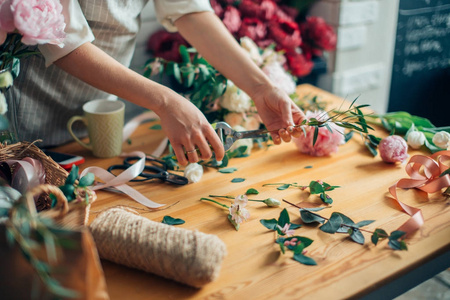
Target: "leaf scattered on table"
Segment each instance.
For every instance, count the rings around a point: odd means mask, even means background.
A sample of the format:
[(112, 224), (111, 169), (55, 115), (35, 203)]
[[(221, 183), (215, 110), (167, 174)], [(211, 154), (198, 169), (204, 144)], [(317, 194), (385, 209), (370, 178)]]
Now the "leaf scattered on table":
[(180, 225), (185, 223), (186, 222), (182, 219), (178, 218), (174, 218), (166, 215), (165, 217), (164, 215), (162, 222), (163, 224), (172, 225)]
[(257, 189), (251, 188), (247, 190), (245, 194), (249, 195), (252, 194), (259, 194), (259, 191), (255, 190)]
[(235, 178), (230, 181), (233, 183), (237, 183), (246, 181), (245, 180), (245, 178)]
[(238, 168), (231, 167), (229, 168), (225, 168), (217, 170), (221, 173), (230, 174), (228, 173), (233, 173), (238, 170), (236, 169)]

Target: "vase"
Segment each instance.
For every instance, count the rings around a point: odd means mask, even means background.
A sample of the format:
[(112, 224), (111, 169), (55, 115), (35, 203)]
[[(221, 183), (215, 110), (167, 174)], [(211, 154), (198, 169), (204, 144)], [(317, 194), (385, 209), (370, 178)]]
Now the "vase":
[(19, 140), (17, 128), (18, 128), (17, 115), (18, 103), (13, 91), (13, 79), (11, 74), (10, 69), (2, 69), (0, 72), (0, 136), (0, 143), (5, 144), (10, 144), (17, 143)]

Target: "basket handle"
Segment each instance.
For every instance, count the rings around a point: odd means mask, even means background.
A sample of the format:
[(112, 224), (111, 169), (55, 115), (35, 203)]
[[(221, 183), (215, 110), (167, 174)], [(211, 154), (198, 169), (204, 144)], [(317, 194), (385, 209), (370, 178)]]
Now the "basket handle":
[(60, 207), (60, 214), (59, 216), (61, 217), (67, 214), (69, 210), (69, 207), (67, 199), (62, 191), (57, 187), (53, 185), (49, 184), (43, 184), (35, 187), (30, 190), (29, 193), (33, 196), (37, 196), (43, 194), (43, 193), (52, 194), (56, 197), (57, 202), (55, 206), (55, 208)]

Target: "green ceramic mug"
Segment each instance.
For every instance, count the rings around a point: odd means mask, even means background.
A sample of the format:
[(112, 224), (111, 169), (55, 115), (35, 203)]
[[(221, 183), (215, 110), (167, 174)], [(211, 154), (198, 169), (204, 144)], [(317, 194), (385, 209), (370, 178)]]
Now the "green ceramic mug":
[[(122, 101), (116, 100), (97, 99), (88, 102), (83, 105), (84, 116), (74, 116), (69, 119), (67, 126), (69, 132), (77, 143), (90, 150), (91, 150), (94, 156), (102, 158), (113, 157), (117, 156), (122, 152), (124, 117), (125, 105)], [(85, 143), (78, 138), (72, 131), (72, 124), (77, 121), (81, 121), (87, 126), (88, 132), (89, 142)]]

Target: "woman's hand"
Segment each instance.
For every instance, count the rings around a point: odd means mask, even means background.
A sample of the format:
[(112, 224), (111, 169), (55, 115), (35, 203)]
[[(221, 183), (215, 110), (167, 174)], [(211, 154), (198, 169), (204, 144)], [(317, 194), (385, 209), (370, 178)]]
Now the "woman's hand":
[(225, 153), (223, 145), (215, 131), (200, 110), (188, 100), (173, 92), (169, 95), (164, 108), (158, 111), (161, 121), (162, 128), (169, 139), (179, 163), (184, 166), (189, 162), (194, 163), (199, 161), (199, 158), (206, 160), (212, 157), (211, 147), (215, 154), (215, 158), (220, 162), (223, 158)]
[(305, 118), (304, 114), (295, 104), (284, 91), (272, 85), (267, 84), (262, 87), (255, 88), (256, 92), (251, 95), (260, 116), (267, 129), (269, 130), (275, 144), (280, 144), (282, 140), (286, 142), (290, 141), (292, 136), (297, 137), (301, 134), (302, 131), (300, 127), (294, 127), (295, 125), (299, 125)]

